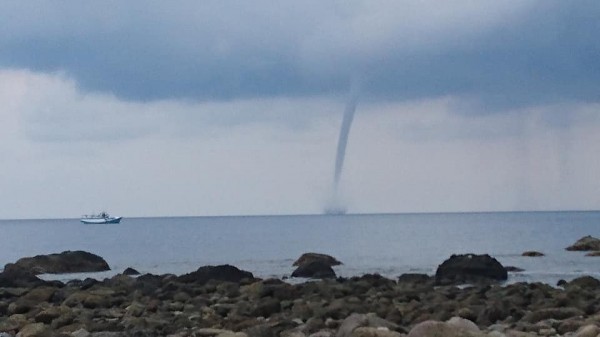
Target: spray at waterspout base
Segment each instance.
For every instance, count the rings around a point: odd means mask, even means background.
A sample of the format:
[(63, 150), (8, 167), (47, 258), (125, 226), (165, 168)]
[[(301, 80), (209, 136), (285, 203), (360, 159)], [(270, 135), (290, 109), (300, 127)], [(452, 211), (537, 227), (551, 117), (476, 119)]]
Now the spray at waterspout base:
[(343, 215), (347, 213), (347, 209), (342, 202), (341, 203), (338, 199), (334, 198), (328, 204), (325, 208), (323, 212), (324, 214), (329, 215)]

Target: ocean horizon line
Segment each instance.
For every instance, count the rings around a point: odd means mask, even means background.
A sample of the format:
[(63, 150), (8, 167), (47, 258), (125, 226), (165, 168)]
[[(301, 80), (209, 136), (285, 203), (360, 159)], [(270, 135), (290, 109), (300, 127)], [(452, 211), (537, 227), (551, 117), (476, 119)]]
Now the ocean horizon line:
[[(512, 213), (516, 214), (529, 213), (587, 213), (600, 212), (600, 209), (567, 209), (563, 210), (493, 210), (471, 211), (433, 211), (429, 212), (425, 211), (421, 212), (361, 212), (355, 213), (349, 212), (345, 214), (305, 213), (275, 214), (235, 214), (213, 215), (164, 215), (148, 216), (132, 215), (134, 216), (120, 215), (125, 219), (154, 219), (177, 218), (249, 218), (272, 217), (311, 217), (322, 216), (333, 217), (356, 216), (386, 216), (409, 215), (464, 215), (471, 214), (475, 215), (480, 214), (503, 214)], [(48, 218), (1, 218), (0, 221), (30, 221), (53, 220), (77, 220), (81, 217), (50, 217)]]

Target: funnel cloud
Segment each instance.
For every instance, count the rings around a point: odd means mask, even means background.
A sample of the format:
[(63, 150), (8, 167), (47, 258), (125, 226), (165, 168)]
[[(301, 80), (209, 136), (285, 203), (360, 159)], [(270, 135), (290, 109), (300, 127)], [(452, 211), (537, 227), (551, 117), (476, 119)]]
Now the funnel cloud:
[(337, 146), (332, 195), (332, 199), (325, 213), (345, 213), (346, 209), (341, 203), (339, 191), (339, 186), (344, 163), (349, 134), (358, 102), (359, 85), (357, 80), (352, 80), (349, 97), (345, 108)]

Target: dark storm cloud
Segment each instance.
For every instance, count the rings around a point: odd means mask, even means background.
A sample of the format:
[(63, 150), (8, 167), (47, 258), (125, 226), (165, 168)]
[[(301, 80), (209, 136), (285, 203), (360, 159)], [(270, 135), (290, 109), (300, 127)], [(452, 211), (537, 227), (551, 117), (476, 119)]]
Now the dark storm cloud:
[[(600, 97), (600, 3), (593, 1), (535, 1), (518, 13), (507, 11), (495, 17), (486, 11), (485, 4), (454, 22), (438, 22), (439, 18), (426, 16), (428, 8), (421, 8), (412, 14), (407, 14), (409, 3), (390, 2), (387, 10), (369, 12), (371, 3), (351, 2), (304, 2), (296, 4), (273, 2), (137, 2), (93, 3), (69, 2), (1, 3), (0, 10), (4, 16), (0, 22), (0, 67), (28, 68), (38, 71), (63, 71), (74, 78), (84, 90), (109, 92), (124, 99), (146, 101), (162, 99), (223, 100), (238, 98), (324, 95), (346, 93), (350, 78), (359, 74), (363, 79), (364, 99), (399, 100), (448, 95), (470, 97), (483, 104), (483, 111), (507, 107), (573, 101), (598, 101)], [(398, 14), (397, 20), (380, 20), (374, 13)], [(431, 8), (448, 6), (447, 11), (461, 11), (461, 7), (432, 3)]]
[(600, 97), (600, 39), (595, 38), (596, 33), (600, 33), (600, 7), (598, 3), (574, 2), (559, 6), (540, 4), (525, 17), (513, 25), (502, 26), (475, 41), (462, 40), (458, 47), (436, 50), (421, 54), (404, 54), (382, 67), (375, 67), (369, 87), (377, 94), (408, 98), (423, 96), (454, 94), (470, 96), (482, 100), (485, 106), (499, 108), (531, 104), (544, 104), (565, 101), (598, 101)]

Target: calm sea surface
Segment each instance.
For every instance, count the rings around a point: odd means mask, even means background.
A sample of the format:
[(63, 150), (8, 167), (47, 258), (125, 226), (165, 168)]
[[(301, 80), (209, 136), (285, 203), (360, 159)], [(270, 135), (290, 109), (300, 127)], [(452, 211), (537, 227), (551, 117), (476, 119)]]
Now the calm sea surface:
[[(392, 278), (406, 272), (434, 273), (437, 266), (453, 253), (489, 253), (503, 264), (524, 268), (526, 272), (510, 274), (509, 282), (528, 281), (540, 281), (554, 284), (559, 278), (570, 279), (582, 275), (600, 276), (600, 257), (585, 257), (584, 253), (564, 251), (566, 247), (585, 235), (600, 236), (600, 212), (520, 212), (514, 213), (394, 214), (329, 216), (325, 215), (300, 216), (125, 218), (121, 224), (101, 225), (82, 225), (77, 219), (47, 220), (0, 220), (0, 266), (22, 257), (59, 252), (66, 250), (85, 250), (104, 257), (113, 270), (109, 272), (86, 275), (62, 275), (53, 277), (63, 279), (89, 276), (100, 278), (111, 276), (131, 266), (143, 273), (187, 273), (203, 265), (228, 263), (249, 271), (260, 277), (282, 277), (292, 272), (291, 263), (304, 252), (312, 251), (331, 254), (345, 264), (334, 269), (340, 276), (351, 276), (375, 272)], [(547, 255), (540, 258), (520, 257), (521, 252), (535, 249)]]

